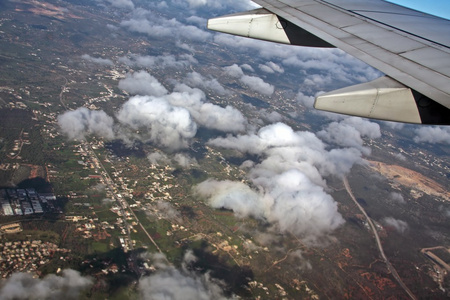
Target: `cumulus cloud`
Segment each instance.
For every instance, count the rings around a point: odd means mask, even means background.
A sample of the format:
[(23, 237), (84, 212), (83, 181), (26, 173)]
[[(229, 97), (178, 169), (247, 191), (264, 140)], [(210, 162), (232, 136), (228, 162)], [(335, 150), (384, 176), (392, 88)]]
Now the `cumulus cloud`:
[(176, 150), (187, 147), (190, 139), (194, 137), (197, 130), (197, 126), (190, 114), (185, 108), (171, 105), (168, 101), (163, 98), (159, 98), (151, 96), (134, 96), (127, 101), (122, 107), (117, 114), (117, 118), (121, 124), (126, 126), (134, 130), (142, 130), (140, 137), (145, 141), (150, 141), (170, 150)]
[[(134, 96), (129, 99), (120, 109), (116, 115), (119, 124), (114, 126), (114, 120), (103, 111), (94, 111), (83, 107), (73, 111), (66, 112), (58, 117), (58, 123), (63, 134), (67, 135), (69, 139), (83, 139), (87, 135), (92, 134), (110, 140), (115, 138), (121, 139), (127, 143), (131, 143), (135, 140), (139, 140), (145, 142), (151, 142), (168, 150), (173, 151), (185, 148), (189, 145), (189, 141), (194, 137), (197, 131), (197, 124), (192, 118), (188, 110), (182, 107), (171, 105), (164, 97), (144, 96)], [(116, 128), (116, 132), (112, 131), (114, 127)]]
[(177, 164), (183, 168), (188, 168), (193, 165), (198, 165), (198, 163), (196, 159), (186, 154), (180, 153), (178, 153), (174, 155), (174, 160)]
[(254, 76), (245, 75), (240, 78), (240, 79), (242, 83), (246, 85), (251, 89), (264, 95), (269, 96), (273, 94), (274, 92), (274, 87), (270, 84), (266, 82), (262, 79), (258, 77)]
[[(258, 161), (247, 160), (241, 167), (247, 171), (248, 185), (240, 182), (208, 180), (198, 185), (195, 189), (196, 193), (206, 198), (210, 205), (217, 208), (221, 207), (233, 210), (238, 217), (252, 217), (266, 221), (282, 232), (289, 232), (299, 236), (310, 242), (314, 242), (319, 238), (330, 233), (344, 222), (337, 208), (337, 204), (326, 191), (326, 176), (342, 176), (348, 173), (355, 163), (362, 163), (363, 135), (374, 139), (380, 135), (378, 125), (355, 117), (337, 124), (347, 130), (350, 126), (358, 133), (349, 136), (345, 142), (331, 139), (332, 134), (337, 132), (333, 126), (327, 127), (317, 135), (311, 132), (301, 131), (296, 132), (286, 124), (278, 123), (263, 127), (254, 133), (216, 138), (207, 143), (212, 146), (230, 149), (258, 156)], [(324, 140), (341, 147), (331, 148)]]
[[(126, 56), (120, 57), (118, 61), (125, 64), (129, 66), (140, 67), (153, 68), (157, 67), (166, 68), (181, 68), (186, 67), (192, 64), (196, 64), (197, 60), (191, 54), (169, 55), (170, 54), (157, 56), (142, 55), (131, 53)], [(192, 51), (192, 48), (187, 50)], [(177, 44), (181, 47), (180, 43)]]
[(253, 190), (248, 186), (240, 182), (208, 180), (198, 185), (195, 189), (196, 193), (208, 199), (209, 204), (213, 207), (230, 209), (239, 217), (252, 217), (264, 220), (276, 226), (282, 232), (288, 232), (303, 237), (307, 241), (314, 241), (319, 237), (332, 231), (344, 222), (337, 210), (337, 205), (330, 196), (325, 193), (322, 187), (314, 184), (301, 172), (297, 170), (291, 170), (270, 178), (261, 176), (253, 179), (259, 190)]
[(241, 67), (240, 67), (236, 64), (234, 64), (229, 66), (223, 67), (223, 69), (227, 75), (237, 78), (244, 76), (244, 73)]
[(266, 120), (270, 122), (270, 123), (274, 123), (279, 122), (283, 120), (283, 116), (279, 113), (275, 111), (268, 112), (267, 110), (261, 109), (260, 108), (261, 117)]
[(406, 202), (405, 201), (402, 195), (402, 194), (396, 192), (392, 192), (389, 194), (389, 198), (394, 201), (402, 204)]
[(303, 257), (303, 252), (300, 250), (296, 250), (289, 253), (289, 257), (296, 263), (298, 269), (303, 270), (310, 270), (312, 269), (312, 265), (311, 264), (308, 260)]
[(200, 9), (204, 7), (208, 7), (210, 9), (221, 10), (225, 10), (230, 11), (230, 9), (237, 11), (243, 11), (251, 9), (258, 6), (250, 0), (225, 0), (221, 1), (209, 0), (171, 0), (172, 3), (185, 7), (187, 6), (192, 9)]
[(154, 165), (170, 165), (174, 163), (179, 166), (183, 168), (188, 168), (195, 165), (199, 165), (196, 159), (192, 157), (187, 154), (181, 153), (177, 153), (171, 158), (166, 154), (162, 152), (154, 152), (148, 155), (147, 154), (147, 159)]
[(394, 155), (396, 159), (397, 159), (401, 161), (406, 161), (406, 159), (405, 155), (402, 154), (402, 153), (398, 153)]
[(202, 90), (195, 88), (190, 88), (188, 85), (180, 84), (175, 87), (174, 92), (167, 96), (167, 100), (173, 105), (183, 107), (187, 109), (197, 123), (207, 128), (215, 129), (226, 132), (240, 132), (245, 130), (247, 123), (246, 119), (239, 110), (231, 106), (222, 107), (211, 103), (205, 103), (206, 97)]
[[(226, 47), (233, 48), (233, 51), (244, 53), (257, 53), (258, 56), (272, 62), (287, 71), (286, 69), (295, 70), (298, 75), (298, 81), (302, 83), (302, 88), (304, 93), (312, 95), (319, 91), (328, 91), (350, 85), (373, 80), (383, 75), (378, 71), (338, 49), (322, 49), (303, 47), (294, 47), (287, 45), (282, 45), (251, 39), (222, 34), (217, 34), (213, 37), (215, 42)], [(263, 67), (263, 71), (270, 71), (268, 65)]]
[(313, 108), (314, 103), (315, 101), (315, 97), (306, 95), (304, 93), (300, 92), (299, 91), (296, 97), (296, 100), (301, 104), (307, 108)]
[(135, 6), (134, 7), (134, 3), (130, 0), (107, 0), (111, 5), (118, 8), (127, 9), (133, 10)]
[[(185, 50), (189, 52), (193, 53), (195, 52), (195, 48), (191, 45), (187, 43), (179, 42), (181, 41), (176, 41), (176, 45), (177, 47)], [(193, 55), (188, 55), (189, 58), (191, 59), (192, 63), (196, 63), (198, 62), (194, 57)], [(184, 55), (182, 56), (186, 56), (187, 55)]]
[(115, 64), (110, 59), (100, 58), (93, 57), (87, 54), (84, 54), (80, 57), (83, 59), (90, 62), (97, 64), (111, 66)]
[(81, 291), (82, 291), (91, 286), (93, 282), (91, 278), (87, 277), (82, 277), (79, 272), (69, 269), (67, 269), (62, 272), (62, 276), (58, 276), (51, 274), (41, 279), (34, 279), (31, 274), (25, 273), (15, 273), (3, 282), (0, 289), (0, 298), (5, 300), (14, 299), (78, 299)]
[(181, 223), (181, 216), (179, 212), (168, 202), (160, 200), (159, 199), (156, 203), (156, 207), (160, 213), (164, 216), (164, 218), (176, 221), (176, 222)]
[(119, 81), (118, 87), (132, 94), (144, 95), (155, 96), (162, 96), (168, 93), (167, 89), (154, 77), (148, 73), (144, 71), (141, 71), (133, 73), (127, 73), (125, 78)]
[(392, 217), (384, 217), (382, 221), (385, 225), (386, 226), (394, 228), (397, 232), (402, 233), (403, 233), (409, 228), (408, 224), (404, 221), (396, 219)]
[(240, 67), (244, 70), (250, 71), (251, 72), (255, 72), (255, 71), (252, 66), (251, 66), (248, 64), (242, 64)]
[(449, 127), (437, 126), (421, 126), (421, 127), (415, 130), (416, 137), (415, 135), (414, 140), (416, 142), (438, 143), (443, 144), (450, 144), (450, 129)]
[[(247, 120), (238, 109), (230, 106), (223, 107), (210, 103), (206, 103), (206, 96), (202, 90), (177, 83), (173, 92), (169, 93), (165, 87), (155, 78), (145, 71), (134, 73), (128, 73), (124, 79), (120, 80), (119, 87), (133, 94), (144, 94), (132, 97), (126, 102), (122, 106), (116, 114), (118, 124), (114, 125), (113, 118), (102, 111), (95, 111), (83, 108), (68, 112), (58, 116), (58, 123), (61, 127), (61, 131), (71, 139), (81, 139), (87, 135), (92, 134), (108, 139), (121, 139), (127, 144), (131, 144), (135, 141), (151, 142), (166, 149), (173, 151), (185, 148), (189, 145), (190, 140), (196, 135), (198, 125), (226, 132), (241, 132), (246, 130)], [(157, 157), (150, 156), (151, 161), (158, 161)], [(217, 88), (212, 80), (207, 84)], [(191, 79), (201, 75), (192, 73)], [(187, 161), (179, 159), (180, 165)]]
[(190, 250), (185, 255), (183, 260), (181, 269), (177, 269), (167, 263), (167, 260), (163, 254), (153, 255), (152, 260), (158, 269), (154, 274), (141, 278), (139, 282), (138, 289), (142, 299), (156, 300), (159, 299), (197, 299), (201, 300), (214, 299), (226, 299), (223, 293), (220, 282), (210, 277), (209, 273), (203, 274), (198, 274), (188, 269), (189, 265), (195, 262), (196, 258)]
[(120, 25), (126, 28), (130, 31), (135, 32), (142, 33), (155, 38), (169, 38), (179, 40), (183, 40), (204, 41), (210, 38), (212, 34), (195, 26), (183, 24), (174, 18), (172, 19), (167, 19), (160, 16), (156, 15), (150, 11), (141, 8), (137, 8), (133, 12), (131, 19), (121, 21)]
[(207, 19), (197, 16), (194, 15), (187, 18), (186, 17), (186, 21), (190, 23), (195, 24), (198, 26), (205, 26), (206, 23), (207, 25)]
[(323, 130), (317, 133), (319, 137), (328, 142), (337, 145), (345, 147), (353, 147), (367, 154), (370, 154), (370, 149), (363, 146), (364, 143), (362, 137), (365, 136), (371, 139), (373, 139), (381, 137), (380, 128), (378, 124), (358, 117), (350, 117), (338, 122), (332, 122)]
[(154, 152), (147, 155), (147, 158), (151, 164), (156, 165), (166, 165), (170, 163), (170, 160), (167, 155), (161, 152)]
[(218, 79), (211, 79), (207, 78), (200, 74), (194, 71), (187, 74), (185, 80), (184, 78), (184, 82), (190, 86), (210, 90), (214, 92), (219, 95), (227, 95), (231, 93), (223, 87), (217, 80)]
[(272, 74), (277, 73), (284, 73), (284, 68), (277, 64), (271, 61), (268, 62), (263, 64), (260, 64), (259, 66), (260, 70), (266, 73)]
[(210, 205), (215, 208), (224, 208), (233, 210), (236, 215), (240, 217), (245, 217), (252, 216), (256, 218), (261, 218), (265, 217), (264, 212), (264, 204), (260, 201), (258, 193), (254, 191), (244, 183), (226, 180), (224, 181), (211, 180), (212, 179), (205, 181), (196, 186), (194, 190), (197, 194), (207, 198)]
[(404, 123), (396, 122), (385, 121), (381, 121), (382, 123), (383, 124), (387, 126), (392, 129), (396, 130), (400, 130), (404, 128), (405, 126), (405, 124)]
[(207, 143), (212, 146), (233, 149), (244, 153), (255, 154), (260, 158), (256, 162), (246, 161), (242, 168), (248, 170), (249, 185), (239, 182), (209, 180), (197, 186), (195, 190), (197, 194), (205, 197), (212, 207), (222, 207), (233, 210), (238, 217), (252, 217), (264, 220), (272, 224), (282, 232), (290, 232), (302, 237), (311, 242), (331, 232), (344, 222), (337, 209), (337, 204), (326, 191), (326, 183), (324, 176), (341, 176), (349, 172), (353, 164), (361, 162), (362, 153), (356, 148), (347, 147), (327, 150), (328, 146), (314, 134), (310, 132), (296, 132), (290, 127), (282, 123), (276, 123), (262, 128), (256, 133), (218, 138), (212, 140)]
[(58, 116), (57, 121), (63, 134), (67, 135), (69, 139), (84, 139), (86, 135), (93, 134), (110, 140), (115, 138), (115, 134), (113, 128), (114, 120), (103, 111), (90, 110), (84, 107), (82, 107), (75, 110), (66, 112)]
[(274, 91), (274, 87), (270, 84), (266, 82), (262, 79), (260, 77), (254, 76), (245, 75), (241, 67), (235, 64), (223, 68), (226, 74), (232, 77), (237, 78), (244, 84), (254, 91), (268, 96), (272, 95)]

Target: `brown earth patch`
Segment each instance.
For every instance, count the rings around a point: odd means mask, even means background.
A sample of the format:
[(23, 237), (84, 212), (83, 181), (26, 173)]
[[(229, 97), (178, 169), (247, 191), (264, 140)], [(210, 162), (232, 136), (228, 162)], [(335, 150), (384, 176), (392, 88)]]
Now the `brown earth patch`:
[(406, 186), (412, 189), (415, 189), (432, 196), (436, 196), (446, 200), (446, 201), (450, 201), (449, 193), (443, 186), (431, 179), (415, 171), (396, 165), (391, 165), (376, 161), (369, 161), (369, 165), (371, 169), (376, 171), (385, 177), (404, 186)]

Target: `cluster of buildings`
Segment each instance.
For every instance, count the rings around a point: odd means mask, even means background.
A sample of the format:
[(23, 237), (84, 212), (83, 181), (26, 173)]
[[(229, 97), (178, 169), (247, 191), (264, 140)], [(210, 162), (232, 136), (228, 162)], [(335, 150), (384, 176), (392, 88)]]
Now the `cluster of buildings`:
[(169, 181), (173, 180), (174, 176), (168, 172), (173, 169), (168, 165), (162, 167), (158, 167), (154, 165), (150, 165), (149, 170), (150, 174), (146, 177), (149, 179), (155, 179), (148, 187), (148, 191), (145, 195), (145, 199), (154, 201), (157, 200), (172, 200), (172, 197), (169, 192), (170, 189), (179, 187), (179, 184), (166, 183)]
[(1, 213), (6, 216), (23, 215), (28, 215), (42, 213), (45, 211), (52, 210), (54, 209), (54, 205), (52, 202), (56, 200), (56, 196), (51, 193), (37, 193), (35, 189), (30, 188), (28, 189), (0, 189), (0, 202), (2, 209)]
[(34, 240), (32, 241), (20, 241), (0, 243), (0, 270), (2, 270), (1, 274), (2, 278), (6, 278), (15, 272), (26, 272), (35, 273), (40, 266), (49, 262), (52, 257), (57, 253), (68, 253), (70, 250), (58, 248), (56, 244), (48, 242), (43, 242), (40, 240)]

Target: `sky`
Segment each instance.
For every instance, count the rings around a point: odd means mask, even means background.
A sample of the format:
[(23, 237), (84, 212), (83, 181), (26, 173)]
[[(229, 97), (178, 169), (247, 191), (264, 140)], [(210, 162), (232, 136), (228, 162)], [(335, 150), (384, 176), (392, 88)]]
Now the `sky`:
[(446, 0), (427, 0), (429, 1), (421, 0), (389, 0), (389, 2), (395, 3), (400, 5), (431, 14), (445, 18), (450, 20), (450, 1)]

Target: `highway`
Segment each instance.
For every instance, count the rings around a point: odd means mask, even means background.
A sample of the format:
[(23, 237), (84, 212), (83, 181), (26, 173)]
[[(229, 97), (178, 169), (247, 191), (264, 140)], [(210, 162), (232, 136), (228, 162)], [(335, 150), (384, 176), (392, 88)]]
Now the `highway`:
[(381, 256), (391, 274), (408, 295), (411, 299), (415, 300), (417, 299), (415, 296), (404, 283), (400, 277), (396, 270), (393, 266), (389, 261), (385, 254), (378, 234), (375, 226), (373, 222), (367, 214), (363, 207), (359, 204), (354, 195), (350, 187), (347, 177), (344, 177), (343, 182), (347, 192), (357, 206), (365, 217), (375, 237), (376, 243)]

